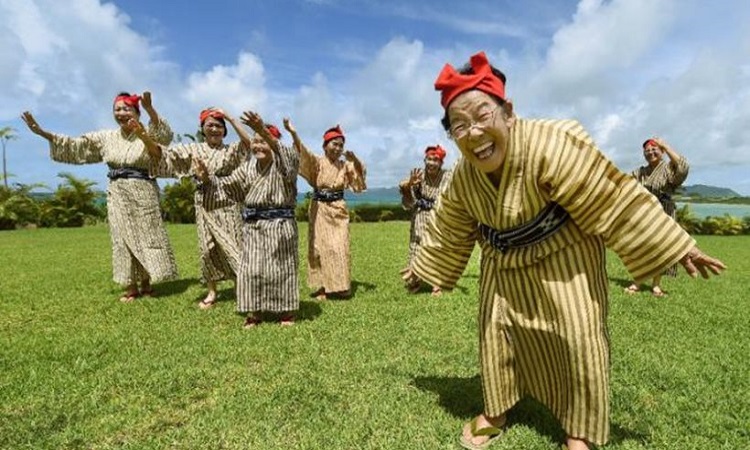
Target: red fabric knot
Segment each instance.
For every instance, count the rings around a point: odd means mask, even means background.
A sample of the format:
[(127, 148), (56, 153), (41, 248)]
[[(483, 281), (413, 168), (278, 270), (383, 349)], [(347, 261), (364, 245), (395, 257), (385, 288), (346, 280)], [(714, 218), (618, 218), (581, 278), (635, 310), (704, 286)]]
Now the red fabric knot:
[(341, 128), (340, 129), (340, 125), (336, 125), (336, 126), (329, 129), (324, 133), (323, 138), (324, 144), (333, 139), (340, 137), (345, 140), (345, 137)]
[(486, 93), (494, 95), (504, 100), (505, 98), (505, 83), (499, 78), (492, 73), (491, 67), (484, 52), (482, 51), (470, 57), (470, 64), (474, 72), (473, 74), (464, 75), (459, 73), (452, 65), (446, 64), (440, 73), (434, 84), (435, 90), (441, 91), (441, 105), (445, 108), (460, 94), (469, 90), (476, 89)]

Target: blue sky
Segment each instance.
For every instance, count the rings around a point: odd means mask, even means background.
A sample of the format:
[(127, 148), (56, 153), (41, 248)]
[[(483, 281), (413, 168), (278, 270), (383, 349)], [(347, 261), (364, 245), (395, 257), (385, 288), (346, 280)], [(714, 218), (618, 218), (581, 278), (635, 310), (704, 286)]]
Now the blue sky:
[(687, 183), (725, 186), (750, 196), (750, 11), (747, 0), (610, 0), (442, 1), (306, 0), (186, 2), (182, 1), (0, 0), (0, 48), (4, 49), (0, 77), (0, 126), (14, 126), (20, 138), (7, 144), (8, 168), (16, 182), (58, 185), (57, 172), (68, 171), (105, 185), (105, 166), (71, 166), (50, 162), (46, 141), (29, 133), (18, 117), (23, 110), (31, 110), (46, 130), (72, 135), (115, 126), (110, 112), (113, 95), (120, 91), (153, 91), (154, 105), (178, 133), (194, 133), (200, 109), (213, 104), (237, 114), (250, 108), (276, 124), (289, 115), (310, 148), (319, 152), (321, 133), (339, 122), (347, 134), (347, 145), (367, 163), (370, 187), (392, 187), (421, 161), (423, 148), (438, 142), (449, 150), (448, 164), (455, 162), (457, 151), (440, 127), (441, 107), (432, 83), (444, 63), (459, 65), (481, 49), (508, 75), (507, 91), (521, 117), (575, 118), (581, 121), (602, 149), (622, 170), (629, 171), (642, 163), (640, 143), (649, 136), (661, 136), (687, 157), (693, 166)]

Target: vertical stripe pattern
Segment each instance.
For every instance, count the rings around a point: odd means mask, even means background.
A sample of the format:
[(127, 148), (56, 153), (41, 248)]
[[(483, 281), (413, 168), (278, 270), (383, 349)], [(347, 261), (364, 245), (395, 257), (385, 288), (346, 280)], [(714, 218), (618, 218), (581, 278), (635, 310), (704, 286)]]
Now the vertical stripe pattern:
[[(411, 202), (406, 197), (402, 195), (402, 205), (407, 210), (411, 210), (412, 214), (410, 226), (409, 248), (408, 261), (408, 267), (411, 267), (414, 258), (431, 215), (431, 210), (421, 210), (415, 206), (415, 202), (417, 191), (424, 197), (429, 199), (436, 200), (450, 181), (451, 175), (451, 171), (442, 169), (436, 177), (432, 178), (425, 175), (422, 181), (417, 188), (412, 188)], [(426, 167), (423, 172), (426, 174)]]
[[(194, 199), (201, 270), (203, 281), (216, 281), (234, 279), (239, 266), (242, 236), (241, 203), (228, 196), (220, 196), (215, 189), (197, 189)], [(172, 146), (164, 152), (159, 169), (159, 175), (169, 177), (183, 177), (192, 175), (191, 167), (193, 158), (200, 159), (204, 162), (210, 175), (220, 177), (229, 175), (241, 164), (248, 160), (249, 148), (239, 141), (214, 149), (206, 143), (191, 143)]]
[(456, 165), (451, 182), (439, 199), (412, 267), (429, 284), (452, 289), (465, 268), (478, 237), (477, 227), (480, 222), (502, 231), (533, 220), (549, 202), (558, 202), (572, 217), (560, 231), (541, 243), (501, 253), (480, 240), (481, 258), (479, 324), (480, 358), (485, 412), (490, 415), (502, 414), (524, 395), (530, 395), (546, 405), (560, 421), (568, 435), (602, 445), (609, 437), (609, 405), (608, 398), (609, 352), (607, 328), (607, 285), (604, 254), (605, 245), (616, 251), (636, 280), (651, 276), (678, 261), (695, 243), (662, 209), (654, 197), (632, 178), (622, 173), (599, 151), (583, 128), (575, 121), (532, 120), (518, 119), (512, 128), (499, 188), (462, 158)]
[[(668, 161), (661, 161), (660, 164), (653, 168), (647, 165), (637, 168), (632, 174), (647, 190), (656, 196), (666, 213), (675, 220), (676, 216), (676, 207), (675, 203), (671, 198), (684, 182), (688, 175), (689, 169), (689, 165), (686, 159), (679, 154), (675, 159)], [(673, 265), (665, 271), (666, 275), (673, 276), (677, 276), (677, 266)]]
[[(299, 310), (298, 261), (298, 231), (295, 219), (272, 219), (268, 220), (252, 220), (244, 223), (240, 262), (237, 277), (237, 310), (242, 313), (266, 311), (278, 313)], [(296, 204), (296, 181), (299, 168), (299, 155), (294, 149), (280, 145), (279, 152), (274, 154), (274, 161), (263, 170), (254, 159), (243, 164), (229, 176), (213, 178), (220, 186), (223, 193), (250, 208), (294, 208)]]
[[(163, 223), (159, 206), (159, 188), (154, 180), (122, 179), (109, 180), (107, 196), (108, 221), (110, 228), (113, 253), (113, 280), (124, 286), (141, 281), (147, 276), (154, 282), (178, 278), (177, 269), (172, 249)], [(105, 162), (111, 168), (135, 168), (147, 171), (153, 175), (157, 172), (159, 163), (152, 161), (142, 142), (134, 135), (125, 135), (119, 129), (91, 132), (76, 138), (56, 134), (50, 143), (51, 158), (56, 161), (73, 164), (83, 164)], [(149, 123), (148, 132), (159, 143), (166, 144), (171, 141), (172, 132), (168, 124), (163, 120), (158, 123)]]
[[(308, 285), (314, 289), (323, 288), (327, 293), (349, 291), (351, 286), (351, 272), (349, 226), (349, 214), (345, 200), (330, 202), (311, 201), (309, 212), (308, 255)], [(316, 156), (303, 147), (301, 152), (300, 173), (314, 189), (343, 190), (348, 188), (354, 192), (360, 192), (366, 189), (366, 170), (359, 173), (351, 162), (339, 160), (333, 162), (324, 156)]]

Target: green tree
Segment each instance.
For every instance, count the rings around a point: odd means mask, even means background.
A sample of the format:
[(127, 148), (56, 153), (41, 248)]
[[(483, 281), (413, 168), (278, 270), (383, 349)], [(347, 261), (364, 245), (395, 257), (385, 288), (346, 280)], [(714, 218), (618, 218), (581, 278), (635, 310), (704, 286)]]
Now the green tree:
[(104, 194), (91, 189), (96, 183), (90, 180), (80, 179), (69, 173), (64, 172), (57, 175), (65, 180), (53, 194), (52, 198), (43, 202), (41, 210), (41, 225), (47, 227), (80, 227), (87, 223), (92, 223), (103, 219), (102, 210), (97, 204), (101, 202), (101, 198)]
[(2, 140), (2, 151), (3, 173), (4, 187), (8, 189), (8, 177), (7, 173), (6, 152), (6, 144), (8, 141), (17, 139), (16, 130), (11, 127), (7, 126), (0, 129), (0, 140)]
[(10, 230), (20, 226), (38, 223), (40, 212), (40, 203), (35, 200), (31, 195), (31, 190), (38, 187), (44, 187), (44, 185), (38, 184), (28, 185), (16, 184), (14, 189), (4, 186), (0, 186), (0, 230)]
[(165, 186), (161, 203), (161, 207), (164, 214), (164, 219), (173, 223), (195, 223), (195, 212), (194, 197), (196, 190), (195, 184), (191, 178), (183, 177), (176, 182)]

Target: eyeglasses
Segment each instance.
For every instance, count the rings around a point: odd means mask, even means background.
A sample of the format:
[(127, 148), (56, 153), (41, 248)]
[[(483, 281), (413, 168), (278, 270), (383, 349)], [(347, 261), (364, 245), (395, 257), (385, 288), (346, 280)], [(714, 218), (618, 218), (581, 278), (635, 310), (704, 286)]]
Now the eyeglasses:
[(468, 122), (462, 121), (456, 121), (452, 123), (449, 129), (450, 136), (456, 140), (461, 139), (468, 135), (471, 129), (474, 127), (481, 129), (485, 129), (493, 121), (495, 114), (499, 107), (498, 105), (491, 111), (485, 111), (480, 114), (479, 117), (474, 120), (469, 120)]

